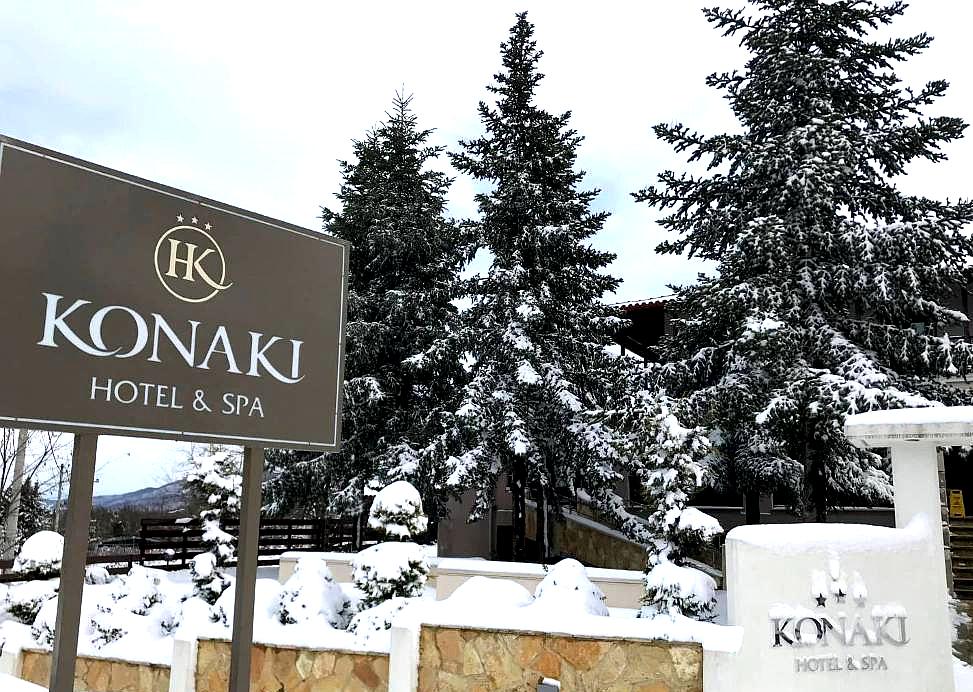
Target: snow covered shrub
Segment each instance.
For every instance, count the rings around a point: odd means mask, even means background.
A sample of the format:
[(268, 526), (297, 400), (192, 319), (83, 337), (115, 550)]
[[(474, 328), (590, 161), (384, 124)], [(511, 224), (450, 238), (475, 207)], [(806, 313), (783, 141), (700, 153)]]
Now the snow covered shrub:
[(210, 446), (205, 453), (194, 455), (191, 461), (192, 467), (186, 478), (189, 490), (206, 502), (199, 515), (203, 529), (202, 540), (208, 551), (194, 558), (191, 567), (191, 576), (194, 584), (193, 595), (213, 605), (232, 581), (219, 569), (234, 555), (234, 537), (221, 529), (220, 518), (228, 518), (239, 514), (242, 483), (241, 467), (242, 461), (239, 452)]
[(112, 594), (113, 599), (117, 602), (119, 607), (137, 615), (147, 615), (151, 608), (162, 602), (162, 596), (159, 589), (161, 578), (140, 565), (134, 565), (126, 576), (121, 579)]
[(392, 622), (396, 615), (409, 605), (411, 601), (406, 598), (394, 597), (383, 601), (374, 606), (367, 608), (355, 615), (348, 627), (348, 631), (356, 635), (361, 645), (368, 642), (369, 638), (391, 628)]
[(57, 598), (51, 598), (44, 602), (39, 609), (31, 623), (31, 636), (36, 643), (43, 647), (52, 647), (54, 642), (57, 607)]
[(598, 616), (608, 616), (609, 612), (605, 602), (606, 598), (600, 589), (590, 581), (583, 565), (575, 559), (568, 558), (560, 561), (550, 568), (549, 572), (535, 589), (535, 602), (529, 607), (547, 610), (565, 615), (576, 614), (580, 612)]
[(48, 601), (56, 598), (58, 585), (57, 580), (35, 580), (20, 583), (10, 587), (8, 596), (9, 602), (6, 608), (8, 614), (23, 624), (32, 625), (43, 605)]
[(353, 579), (356, 587), (364, 594), (361, 604), (361, 608), (369, 608), (394, 597), (416, 597), (421, 595), (429, 573), (429, 567), (423, 550), (419, 545), (405, 541), (426, 530), (427, 523), (418, 491), (406, 481), (396, 481), (375, 495), (369, 517), (369, 526), (383, 532), (390, 540), (360, 551), (352, 561)]
[(299, 560), (294, 572), (285, 583), (279, 597), (278, 608), (278, 619), (283, 624), (294, 624), (313, 621), (321, 615), (333, 628), (346, 629), (353, 613), (350, 601), (334, 579), (325, 562), (318, 558), (306, 557)]
[(369, 608), (394, 597), (421, 597), (429, 572), (429, 567), (422, 547), (414, 543), (406, 542), (385, 542), (370, 547), (358, 553), (353, 559), (352, 564), (354, 585), (363, 592), (362, 607)]
[[(257, 579), (255, 583), (254, 604), (254, 628), (257, 632), (260, 626), (277, 620), (277, 611), (281, 596), (282, 586), (274, 579)], [(210, 609), (209, 620), (226, 627), (232, 626), (233, 616), (235, 605), (235, 588), (227, 588)]]
[(705, 459), (712, 447), (702, 427), (683, 427), (675, 413), (675, 402), (663, 393), (646, 386), (629, 396), (618, 424), (624, 435), (625, 453), (642, 483), (650, 511), (647, 520), (649, 538), (642, 617), (653, 617), (658, 614), (681, 615), (698, 619), (711, 619), (715, 608), (715, 584), (707, 575), (685, 564), (685, 559), (724, 531), (717, 520), (687, 505), (693, 493), (703, 486), (706, 472)]
[(380, 531), (390, 540), (405, 541), (426, 531), (428, 523), (424, 514), (420, 495), (416, 488), (407, 481), (396, 481), (385, 487), (375, 495), (369, 515), (368, 523), (369, 527)]
[(60, 570), (64, 543), (63, 537), (58, 533), (51, 531), (40, 531), (27, 539), (24, 543), (14, 562), (13, 571), (39, 577), (55, 574)]
[(190, 574), (193, 584), (193, 596), (202, 600), (213, 606), (232, 583), (232, 579), (217, 568), (217, 559), (213, 552), (205, 552), (196, 556), (191, 560), (190, 569)]
[(89, 624), (92, 632), (91, 640), (98, 649), (106, 645), (121, 638), (128, 633), (124, 609), (119, 606), (108, 604), (98, 603), (89, 620)]
[(90, 585), (102, 585), (110, 583), (112, 581), (112, 577), (106, 568), (99, 565), (87, 566), (85, 572), (85, 584)]

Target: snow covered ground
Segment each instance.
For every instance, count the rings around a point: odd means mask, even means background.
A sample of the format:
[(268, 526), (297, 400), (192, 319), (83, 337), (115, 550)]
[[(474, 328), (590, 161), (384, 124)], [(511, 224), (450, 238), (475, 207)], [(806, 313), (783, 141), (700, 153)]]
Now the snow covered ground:
[(964, 663), (958, 659), (954, 658), (954, 673), (956, 688), (956, 692), (973, 692), (973, 667)]

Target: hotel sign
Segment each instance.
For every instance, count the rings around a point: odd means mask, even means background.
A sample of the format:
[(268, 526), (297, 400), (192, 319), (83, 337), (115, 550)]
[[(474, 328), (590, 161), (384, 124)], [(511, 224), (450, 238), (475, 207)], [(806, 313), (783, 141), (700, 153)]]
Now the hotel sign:
[(0, 421), (37, 428), (330, 451), (339, 444), (346, 273), (349, 248), (343, 241), (0, 136), (0, 326)]

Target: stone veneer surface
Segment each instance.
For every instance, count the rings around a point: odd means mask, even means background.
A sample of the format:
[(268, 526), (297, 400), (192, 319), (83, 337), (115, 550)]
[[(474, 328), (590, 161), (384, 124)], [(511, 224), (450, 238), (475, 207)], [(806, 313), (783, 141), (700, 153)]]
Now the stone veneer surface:
[[(254, 644), (251, 667), (251, 692), (329, 692), (333, 691), (360, 692), (386, 691), (388, 687), (389, 656), (385, 654), (278, 647)], [(230, 642), (204, 639), (198, 642), (196, 673), (196, 692), (226, 692), (228, 685), (230, 654)]]
[[(169, 692), (170, 669), (166, 666), (109, 659), (78, 657), (76, 664), (75, 679), (75, 692)], [(46, 688), (49, 683), (51, 663), (51, 652), (26, 649), (22, 652), (23, 660), (21, 678)]]
[[(646, 564), (646, 554), (644, 546), (607, 531), (603, 531), (574, 520), (569, 513), (563, 521), (554, 520), (552, 525), (553, 541), (556, 551), (559, 555), (572, 556), (587, 565), (606, 568), (644, 571)], [(536, 510), (529, 506), (526, 517), (526, 532), (528, 537), (535, 538), (537, 533), (536, 522)]]
[(699, 644), (656, 641), (593, 639), (510, 631), (480, 630), (423, 625), (420, 633), (419, 692), (534, 692), (539, 681), (545, 677), (560, 680), (564, 692), (702, 692), (702, 650)]

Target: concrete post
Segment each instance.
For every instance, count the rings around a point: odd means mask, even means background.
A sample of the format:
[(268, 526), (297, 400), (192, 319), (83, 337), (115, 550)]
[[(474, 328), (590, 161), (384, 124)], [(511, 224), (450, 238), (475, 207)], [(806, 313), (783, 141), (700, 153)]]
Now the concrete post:
[[(941, 500), (938, 467), (937, 444), (927, 442), (902, 442), (891, 447), (892, 466), (896, 527), (903, 528), (914, 518), (921, 514), (925, 515), (930, 523), (930, 540), (940, 555), (945, 555), (945, 548), (941, 515)], [(941, 574), (944, 589), (947, 583), (945, 560), (938, 560), (928, 568), (936, 570)]]

